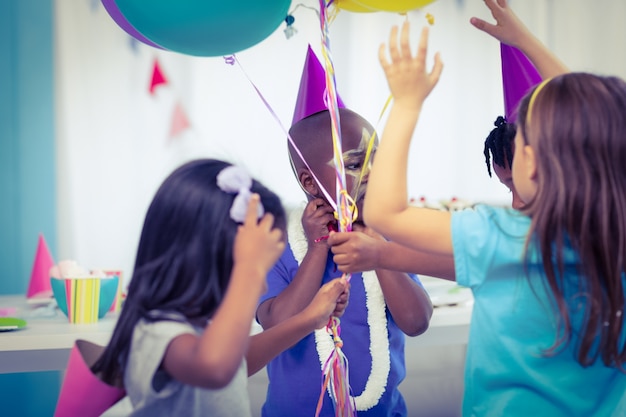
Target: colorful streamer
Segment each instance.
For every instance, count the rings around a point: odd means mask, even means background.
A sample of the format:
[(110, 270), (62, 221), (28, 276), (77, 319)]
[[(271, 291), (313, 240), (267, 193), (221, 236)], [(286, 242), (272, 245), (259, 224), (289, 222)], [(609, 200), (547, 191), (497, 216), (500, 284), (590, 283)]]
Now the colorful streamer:
[(330, 52), (330, 42), (328, 34), (329, 18), (328, 9), (325, 0), (320, 0), (320, 24), (322, 36), (322, 54), (326, 77), (326, 95), (325, 100), (331, 119), (331, 131), (333, 143), (333, 154), (336, 171), (336, 196), (337, 206), (336, 210), (338, 219), (338, 229), (343, 232), (351, 230), (353, 216), (349, 210), (355, 206), (349, 203), (347, 198), (345, 173), (345, 169), (343, 161), (342, 142), (341, 138), (340, 117), (337, 102), (337, 97), (334, 67)]
[[(352, 230), (352, 222), (356, 213), (356, 206), (346, 189), (345, 169), (343, 159), (340, 118), (338, 109), (334, 67), (330, 51), (330, 40), (328, 34), (328, 27), (334, 15), (328, 13), (330, 3), (325, 0), (320, 0), (320, 25), (322, 37), (321, 42), (326, 78), (326, 90), (325, 100), (331, 119), (331, 129), (333, 145), (333, 155), (336, 172), (336, 195), (337, 203), (336, 212), (339, 231), (348, 232)], [(337, 417), (356, 417), (356, 405), (350, 394), (349, 372), (348, 361), (342, 351), (343, 343), (340, 338), (340, 320), (331, 316), (326, 329), (333, 338), (334, 348), (322, 369), (324, 378), (315, 416), (319, 416), (326, 390), (328, 391)], [(349, 281), (351, 274), (344, 274), (345, 278)]]
[(288, 130), (285, 127), (276, 113), (256, 85), (249, 76), (235, 55), (224, 56), (225, 63), (232, 65), (237, 64), (254, 89), (257, 94), (285, 134), (298, 156), (309, 170), (311, 174), (320, 188), (326, 199), (336, 212), (337, 207), (334, 201), (314, 173), (301, 153), (295, 142), (291, 137)]
[(356, 405), (354, 399), (350, 394), (349, 380), (348, 375), (349, 370), (347, 357), (343, 353), (341, 349), (343, 343), (340, 337), (340, 320), (336, 317), (331, 317), (327, 326), (327, 331), (332, 338), (334, 343), (334, 348), (332, 353), (323, 366), (323, 373), (325, 376), (321, 390), (322, 394), (319, 399), (316, 410), (316, 416), (319, 416), (323, 403), (324, 393), (327, 389), (334, 404), (336, 416), (356, 416)]
[[(328, 34), (328, 26), (337, 13), (337, 8), (329, 8), (333, 1), (320, 0), (320, 22), (322, 37), (322, 55), (324, 59), (324, 64), (326, 80), (325, 103), (331, 117), (331, 132), (333, 144), (333, 159), (336, 170), (336, 201), (333, 200), (317, 178), (314, 179), (320, 186), (328, 202), (333, 206), (338, 222), (338, 230), (344, 232), (352, 231), (352, 224), (358, 216), (356, 205), (353, 197), (347, 191), (343, 158), (339, 110), (337, 97), (334, 67), (330, 51), (330, 44)], [(357, 417), (355, 399), (351, 395), (348, 361), (342, 350), (343, 342), (340, 337), (341, 332), (339, 318), (331, 317), (326, 327), (327, 332), (332, 339), (334, 347), (322, 367), (323, 381), (316, 411), (316, 417), (318, 417), (327, 391), (333, 403), (336, 417)], [(240, 68), (272, 115), (284, 132), (298, 155), (308, 168), (308, 163), (303, 157), (295, 143), (280, 120), (258, 88), (246, 73), (235, 55), (224, 56), (226, 63), (232, 65), (237, 64)], [(358, 180), (359, 185), (367, 172), (376, 136), (375, 131), (369, 141), (363, 168)], [(379, 122), (391, 100), (390, 96), (380, 114)], [(346, 279), (350, 280), (350, 274), (343, 274)], [(309, 166), (309, 171), (315, 176)]]
[[(375, 130), (369, 140), (364, 161), (359, 177), (356, 187), (353, 187), (357, 190), (359, 189), (363, 178), (368, 171), (369, 173), (369, 167), (373, 148), (376, 138), (376, 132), (384, 114), (392, 100), (393, 96), (389, 95), (379, 115)], [(358, 217), (357, 216), (355, 211), (355, 213), (354, 218)]]

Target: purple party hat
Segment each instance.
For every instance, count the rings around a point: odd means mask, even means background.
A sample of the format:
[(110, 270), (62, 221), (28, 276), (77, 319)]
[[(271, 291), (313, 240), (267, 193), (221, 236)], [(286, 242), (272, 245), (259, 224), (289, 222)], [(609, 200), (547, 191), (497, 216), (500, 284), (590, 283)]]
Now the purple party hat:
[(530, 89), (539, 83), (542, 79), (536, 68), (530, 61), (521, 51), (514, 47), (501, 43), (502, 80), (503, 86), (505, 109), (505, 116), (508, 122), (515, 123), (517, 115), (517, 108), (520, 101)]
[[(309, 45), (303, 70), (292, 122), (292, 126), (299, 121), (320, 111), (327, 110), (327, 106), (324, 98), (326, 89), (325, 70), (315, 54)], [(346, 108), (338, 93), (337, 92), (337, 104), (338, 108)]]

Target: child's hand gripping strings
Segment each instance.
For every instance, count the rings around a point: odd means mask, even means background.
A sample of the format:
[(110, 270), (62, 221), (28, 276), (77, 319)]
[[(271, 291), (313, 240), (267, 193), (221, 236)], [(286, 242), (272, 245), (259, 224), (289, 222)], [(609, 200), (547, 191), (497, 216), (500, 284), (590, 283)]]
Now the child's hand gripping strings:
[(246, 357), (248, 368), (248, 375), (252, 375), (260, 370), (272, 359), (282, 351), (292, 346), (308, 334), (315, 330), (326, 326), (330, 317), (342, 317), (348, 303), (350, 288), (350, 284), (343, 277), (332, 280), (321, 287), (311, 301), (303, 310), (272, 327), (251, 337), (250, 344)]
[(333, 280), (325, 284), (320, 288), (311, 302), (301, 313), (307, 317), (310, 317), (314, 325), (315, 329), (320, 329), (327, 325), (330, 317), (335, 317), (340, 318), (344, 313), (349, 300), (350, 284), (344, 277), (340, 277)]

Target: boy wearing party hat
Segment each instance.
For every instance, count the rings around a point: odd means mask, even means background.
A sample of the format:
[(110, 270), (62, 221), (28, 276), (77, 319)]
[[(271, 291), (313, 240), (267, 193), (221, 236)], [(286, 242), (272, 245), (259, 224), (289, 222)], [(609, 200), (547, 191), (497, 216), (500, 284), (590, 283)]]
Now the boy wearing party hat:
[(542, 79), (550, 78), (568, 71), (567, 67), (537, 38), (528, 29), (508, 6), (505, 0), (486, 0), (485, 3), (496, 20), (496, 24), (490, 24), (481, 19), (473, 17), (470, 22), (477, 28), (489, 34), (500, 41), (502, 76), (505, 110), (505, 117), (499, 116), (494, 123), (496, 127), (491, 131), (484, 144), (484, 154), (489, 176), (492, 169), (501, 182), (508, 187), (512, 195), (512, 207), (519, 210), (524, 204), (513, 185), (511, 169), (513, 158), (513, 140), (516, 134), (515, 124), (517, 115), (517, 107), (521, 99), (535, 86), (540, 83)]
[[(432, 303), (416, 276), (399, 271), (400, 263), (392, 271), (387, 263), (403, 251), (362, 224), (361, 210), (369, 169), (366, 153), (375, 129), (357, 113), (347, 109), (339, 96), (338, 102), (347, 190), (356, 203), (358, 213), (352, 232), (334, 233), (329, 231), (337, 228), (334, 210), (328, 196), (335, 196), (336, 171), (334, 165), (330, 115), (324, 101), (325, 73), (313, 51), (309, 48), (304, 68), (290, 135), (293, 141), (289, 146), (292, 169), (308, 200), (305, 206), (291, 214), (288, 229), (288, 246), (278, 263), (268, 275), (268, 291), (260, 300), (256, 316), (264, 328), (269, 328), (299, 311), (307, 304), (322, 284), (341, 275), (352, 258), (365, 259), (360, 265), (369, 264), (351, 277), (350, 303), (341, 320), (342, 350), (348, 361), (351, 393), (359, 416), (407, 416), (406, 406), (398, 387), (405, 375), (404, 354), (404, 335), (417, 336), (427, 329), (432, 312)], [(308, 336), (268, 364), (269, 387), (262, 413), (263, 417), (307, 415), (315, 416), (322, 385), (322, 366), (335, 346), (324, 328)], [(336, 416), (329, 393), (325, 392), (319, 416)]]

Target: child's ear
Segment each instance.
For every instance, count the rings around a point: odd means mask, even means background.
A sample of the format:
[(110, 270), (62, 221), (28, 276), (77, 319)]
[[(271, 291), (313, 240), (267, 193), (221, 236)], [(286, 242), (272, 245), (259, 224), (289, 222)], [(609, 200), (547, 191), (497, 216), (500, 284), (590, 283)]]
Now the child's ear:
[(523, 149), (524, 157), (526, 172), (527, 177), (532, 181), (536, 181), (537, 177), (537, 167), (536, 156), (533, 148), (529, 145), (525, 145)]
[(317, 183), (314, 178), (311, 174), (307, 169), (302, 169), (299, 173), (298, 178), (302, 187), (306, 193), (314, 197), (319, 195), (319, 189)]

